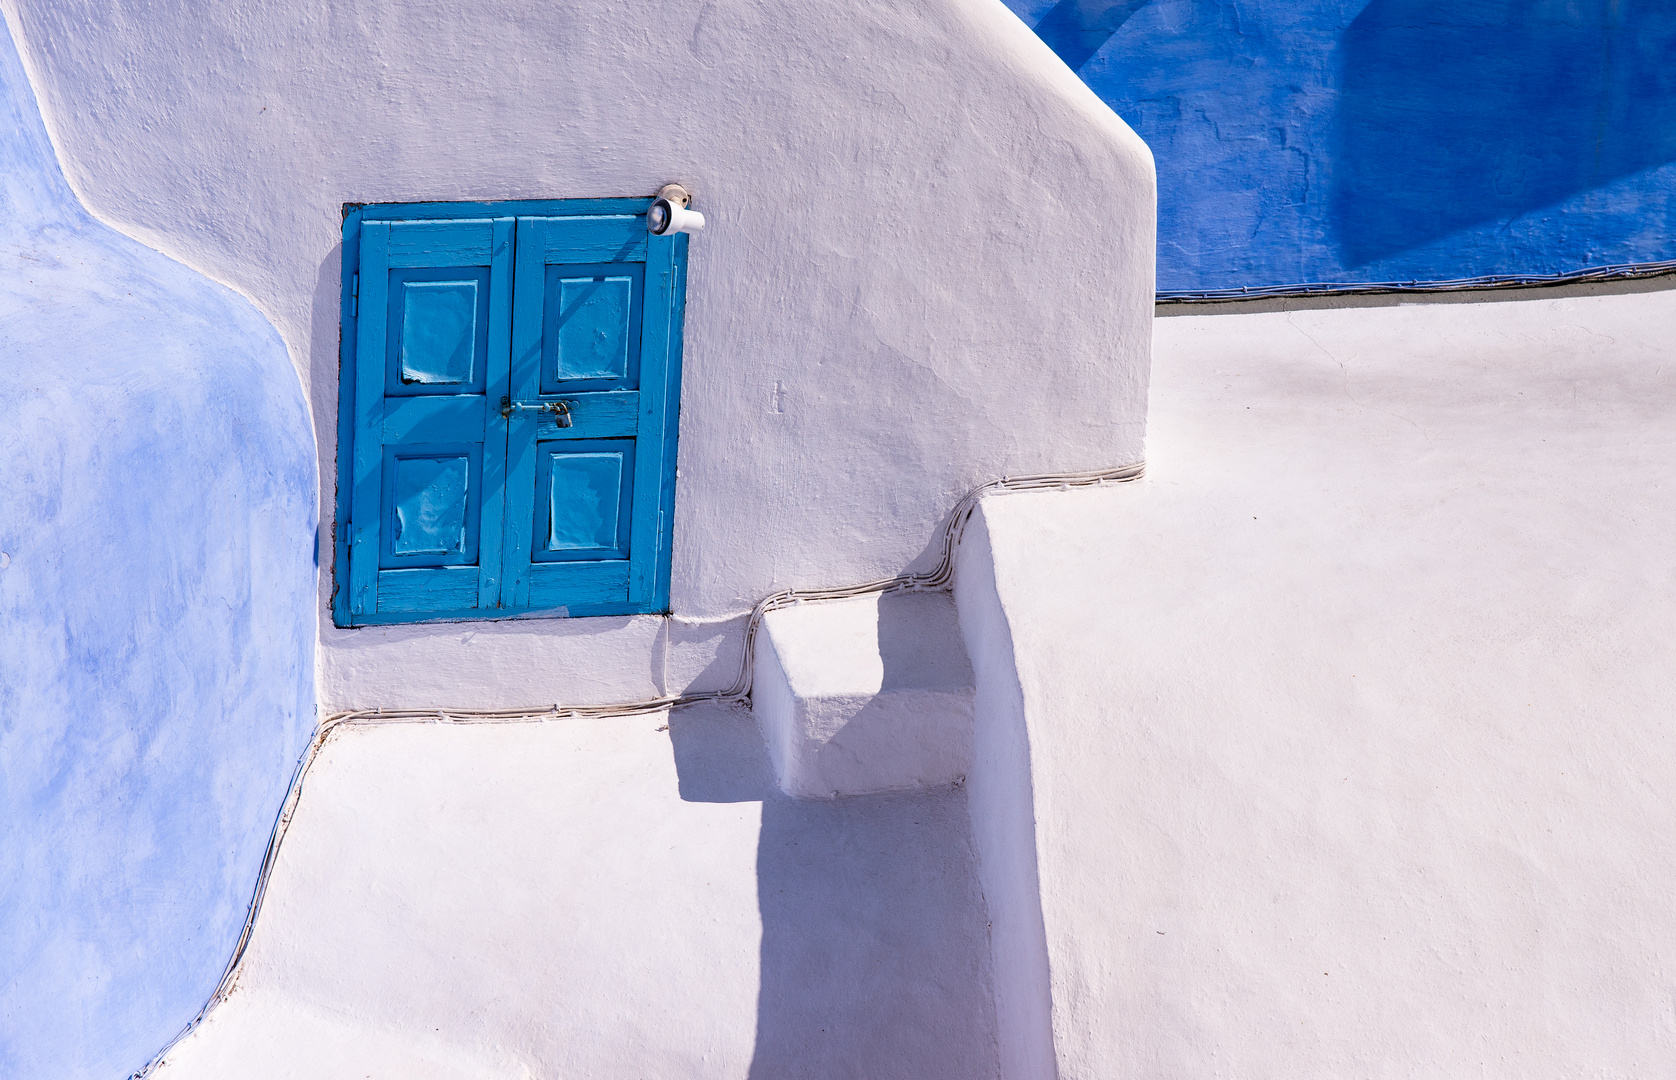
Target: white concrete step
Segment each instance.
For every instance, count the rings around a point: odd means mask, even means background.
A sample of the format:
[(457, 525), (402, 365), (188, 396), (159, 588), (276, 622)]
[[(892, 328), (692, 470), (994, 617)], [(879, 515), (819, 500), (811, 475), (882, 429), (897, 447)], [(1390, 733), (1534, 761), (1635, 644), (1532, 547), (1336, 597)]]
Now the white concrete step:
[(963, 644), (952, 599), (946, 592), (876, 595), (833, 601), (810, 602), (768, 613), (757, 642), (751, 705), (762, 727), (781, 790), (798, 798), (817, 798), (930, 788), (963, 779), (971, 756), (974, 678)]

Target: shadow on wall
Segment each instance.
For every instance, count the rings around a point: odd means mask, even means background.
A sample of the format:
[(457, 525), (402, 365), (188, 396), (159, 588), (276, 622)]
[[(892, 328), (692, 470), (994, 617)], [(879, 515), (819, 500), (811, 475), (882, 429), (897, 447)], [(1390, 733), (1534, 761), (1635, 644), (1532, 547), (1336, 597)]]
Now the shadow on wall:
[(762, 801), (762, 825), (757, 856), (758, 898), (762, 922), (761, 975), (752, 1080), (855, 1077), (870, 1080), (977, 1080), (998, 1075), (985, 908), (977, 880), (964, 793), (957, 788), (912, 795), (866, 796), (823, 802), (796, 801), (778, 792), (757, 725), (747, 712), (699, 707), (672, 712), (670, 730), (683, 800), (699, 802)]
[(1152, 148), (1158, 168), (1158, 289), (1167, 292), (1350, 281), (1444, 280), (1483, 275), (1558, 274), (1601, 265), (1676, 259), (1676, 50), (1676, 6), (1663, 0), (1257, 0), (1005, 0)]
[(1035, 32), (1073, 70), (1080, 69), (1133, 14), (1151, 0), (1060, 0), (1035, 23)]
[(1505, 221), (1613, 180), (1676, 160), (1676, 3), (1653, 0), (1371, 0), (1342, 36), (1334, 217), (1346, 265), (1358, 266), (1483, 222)]

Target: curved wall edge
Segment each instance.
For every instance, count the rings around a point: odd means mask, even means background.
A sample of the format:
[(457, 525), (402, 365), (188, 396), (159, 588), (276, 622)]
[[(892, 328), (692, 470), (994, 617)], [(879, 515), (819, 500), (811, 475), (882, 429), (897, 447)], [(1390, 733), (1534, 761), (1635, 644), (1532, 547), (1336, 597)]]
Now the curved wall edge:
[(111, 1079), (140, 1067), (201, 1008), (232, 951), (291, 768), (313, 729), (314, 567), (317, 473), (312, 432), (295, 371), (275, 328), (244, 298), (91, 218), (63, 177), (11, 38), (0, 44), (0, 109), (11, 114), (0, 144), (0, 435), (0, 767), (0, 967), (0, 1074), (19, 1080)]

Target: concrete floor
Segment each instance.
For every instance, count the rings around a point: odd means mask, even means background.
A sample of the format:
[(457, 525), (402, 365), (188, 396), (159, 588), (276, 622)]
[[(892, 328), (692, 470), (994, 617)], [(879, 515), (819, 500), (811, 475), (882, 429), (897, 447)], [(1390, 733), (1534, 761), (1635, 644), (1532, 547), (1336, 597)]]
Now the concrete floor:
[(349, 729), (328, 743), (306, 786), (236, 991), (156, 1074), (165, 1080), (520, 1077), (972, 1078), (996, 1075), (983, 901), (976, 888), (963, 791), (799, 803), (777, 793), (756, 724), (746, 711), (699, 706), (665, 717), (471, 726), (421, 725)]

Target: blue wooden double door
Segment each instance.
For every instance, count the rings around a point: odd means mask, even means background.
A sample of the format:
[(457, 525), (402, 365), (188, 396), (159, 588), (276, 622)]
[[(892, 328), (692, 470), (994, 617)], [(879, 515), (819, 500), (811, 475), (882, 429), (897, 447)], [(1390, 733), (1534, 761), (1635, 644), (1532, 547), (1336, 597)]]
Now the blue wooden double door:
[(677, 238), (648, 235), (643, 212), (521, 213), (441, 218), (402, 216), (400, 207), (360, 216), (345, 338), (345, 393), (353, 367), (352, 439), (348, 473), (347, 583), (339, 579), (338, 621), (347, 625), (438, 618), (550, 614), (583, 615), (667, 610), (684, 250)]

